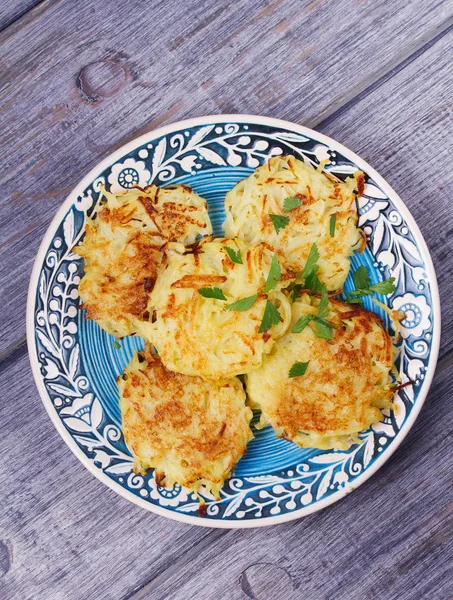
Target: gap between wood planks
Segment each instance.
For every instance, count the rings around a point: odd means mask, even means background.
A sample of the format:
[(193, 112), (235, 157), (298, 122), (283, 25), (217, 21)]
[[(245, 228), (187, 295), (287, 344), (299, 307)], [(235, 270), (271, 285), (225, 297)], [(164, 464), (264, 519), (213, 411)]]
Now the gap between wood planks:
[(37, 0), (33, 6), (17, 16), (9, 22), (6, 22), (0, 29), (0, 45), (19, 30), (38, 18), (45, 10), (61, 1), (62, 0)]
[(200, 548), (206, 548), (207, 545), (213, 545), (224, 536), (235, 531), (232, 529), (227, 530), (223, 529), (215, 529), (201, 538), (198, 542), (193, 545), (190, 550), (186, 551), (182, 557), (177, 558), (169, 557), (168, 563), (172, 565), (168, 567), (164, 566), (152, 580), (144, 584), (136, 591), (129, 595), (125, 596), (122, 600), (143, 600), (148, 597), (148, 594), (161, 585), (167, 579), (177, 572), (196, 557)]
[(320, 118), (311, 126), (321, 128), (326, 126), (370, 94), (384, 84), (394, 76), (400, 72), (453, 30), (453, 16), (443, 22), (441, 26), (436, 28), (409, 46), (398, 56), (384, 66), (363, 82), (362, 89), (358, 91), (348, 99), (344, 98), (339, 100), (338, 106), (334, 106), (323, 112), (319, 116)]

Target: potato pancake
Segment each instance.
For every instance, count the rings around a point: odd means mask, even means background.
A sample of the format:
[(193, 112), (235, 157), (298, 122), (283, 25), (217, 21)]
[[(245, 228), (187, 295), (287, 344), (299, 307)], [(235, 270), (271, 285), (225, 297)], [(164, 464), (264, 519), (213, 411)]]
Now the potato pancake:
[(177, 483), (195, 492), (203, 485), (217, 497), (226, 478), (230, 476), (235, 465), (246, 451), (246, 445), (253, 435), (249, 426), (253, 412), (245, 405), (245, 393), (239, 379), (233, 378), (215, 384), (206, 382), (200, 378), (188, 376), (168, 371), (157, 356), (146, 351), (134, 355), (123, 375), (117, 380), (120, 397), (120, 404), (124, 437), (134, 457), (135, 471), (143, 474), (147, 469), (154, 468), (156, 482), (160, 485), (170, 487)]
[[(286, 334), (275, 343), (271, 355), (265, 357), (261, 368), (246, 375), (246, 388), (251, 405), (262, 409), (261, 425), (271, 424), (278, 436), (291, 440), (303, 447), (347, 449), (352, 443), (360, 441), (357, 434), (382, 419), (381, 409), (392, 407), (391, 400), (394, 392), (391, 388), (390, 372), (395, 358), (395, 350), (391, 339), (377, 315), (355, 305), (351, 305), (339, 300), (329, 300), (327, 321), (336, 327), (332, 331), (332, 339), (323, 339), (315, 335), (316, 321), (306, 325), (300, 333), (292, 333), (293, 328), (302, 317), (317, 314), (320, 299), (303, 294), (293, 305), (293, 314), (291, 327)], [(305, 374), (289, 378), (289, 371), (296, 362), (308, 363)]]
[(276, 339), (286, 331), (291, 319), (291, 307), (288, 299), (282, 291), (294, 278), (294, 273), (286, 269), (282, 261), (278, 264), (276, 255), (264, 242), (250, 247), (241, 240), (216, 239), (212, 241), (203, 241), (189, 249), (177, 244), (169, 245), (166, 267), (159, 274), (148, 304), (149, 322), (141, 322), (137, 331), (155, 346), (165, 366), (172, 371), (214, 380), (231, 377), (260, 367), (263, 355), (269, 353)]
[(79, 293), (89, 318), (94, 320), (110, 334), (120, 337), (136, 333), (136, 320), (143, 318), (147, 306), (148, 294), (152, 289), (163, 260), (162, 248), (168, 241), (176, 241), (186, 244), (194, 243), (198, 235), (210, 235), (212, 231), (206, 201), (193, 192), (188, 186), (173, 186), (162, 188), (151, 185), (143, 189), (135, 188), (121, 194), (114, 194), (104, 191), (105, 201), (94, 216), (87, 218), (85, 238), (73, 251), (83, 257), (85, 273), (79, 287)]
[(328, 291), (340, 290), (348, 274), (350, 264), (349, 257), (363, 242), (357, 226), (356, 198), (364, 193), (364, 175), (359, 171), (344, 182), (337, 181), (329, 175), (319, 171), (291, 156), (279, 156), (270, 159), (266, 164), (258, 168), (247, 178), (241, 181), (226, 195), (225, 206), (227, 216), (224, 225), (226, 237), (239, 237), (251, 244), (265, 241), (285, 258), (289, 267), (298, 272), (303, 270), (312, 244), (316, 243), (320, 253), (318, 278), (326, 285)]

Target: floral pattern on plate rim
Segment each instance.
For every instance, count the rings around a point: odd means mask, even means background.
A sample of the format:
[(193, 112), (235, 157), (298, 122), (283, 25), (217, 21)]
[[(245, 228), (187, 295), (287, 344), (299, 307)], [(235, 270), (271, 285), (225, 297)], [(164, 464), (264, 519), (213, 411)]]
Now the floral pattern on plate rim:
[[(321, 160), (330, 160), (325, 169), (341, 179), (358, 167), (335, 143), (325, 143), (325, 138), (307, 129), (302, 134), (280, 124), (242, 122), (216, 122), (212, 123), (182, 127), (143, 143), (103, 170), (79, 195), (56, 228), (39, 269), (33, 318), (34, 356), (45, 392), (46, 406), (63, 425), (85, 458), (84, 462), (95, 472), (100, 472), (144, 504), (193, 517), (190, 522), (199, 522), (197, 498), (179, 486), (169, 489), (157, 487), (151, 473), (143, 476), (132, 473), (132, 458), (124, 443), (120, 428), (110, 420), (84, 369), (78, 335), (78, 285), (82, 273), (81, 259), (71, 251), (83, 234), (85, 215), (93, 211), (101, 195), (101, 183), (116, 191), (152, 182), (162, 186), (185, 175), (195, 175), (205, 169), (246, 167), (253, 170), (271, 156), (290, 153), (316, 166)], [(397, 289), (391, 297), (380, 300), (407, 314), (403, 323), (399, 367), (403, 382), (409, 379), (416, 381), (415, 385), (400, 390), (396, 396), (397, 414), (384, 413), (384, 420), (361, 435), (362, 444), (352, 446), (348, 451), (319, 451), (304, 461), (283, 470), (245, 477), (233, 477), (225, 484), (219, 503), (206, 495), (207, 511), (203, 524), (214, 526), (221, 520), (232, 526), (241, 521), (280, 517), (291, 514), (298, 516), (311, 512), (331, 497), (340, 496), (357, 486), (357, 481), (395, 442), (418, 400), (432, 352), (434, 319), (431, 280), (415, 238), (400, 211), (373, 177), (368, 174), (365, 194), (359, 201), (359, 225), (365, 229), (374, 263), (368, 266), (387, 277), (395, 277)], [(388, 317), (381, 313), (388, 326)]]

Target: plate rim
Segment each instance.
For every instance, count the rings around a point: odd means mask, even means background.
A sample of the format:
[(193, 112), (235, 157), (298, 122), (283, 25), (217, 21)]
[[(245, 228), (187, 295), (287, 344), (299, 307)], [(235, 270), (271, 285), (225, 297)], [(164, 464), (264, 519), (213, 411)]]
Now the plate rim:
[[(95, 165), (79, 182), (66, 197), (47, 228), (35, 258), (28, 288), (26, 314), (26, 330), (28, 354), (34, 380), (42, 402), (54, 426), (68, 447), (86, 468), (100, 481), (125, 499), (151, 512), (183, 523), (205, 527), (228, 529), (239, 529), (261, 527), (292, 521), (321, 510), (343, 498), (364, 483), (382, 467), (402, 443), (415, 422), (425, 402), (432, 383), (439, 354), (441, 325), (441, 310), (437, 278), (429, 249), (417, 224), (405, 203), (385, 179), (366, 161), (341, 143), (317, 131), (290, 121), (265, 116), (242, 114), (223, 114), (196, 117), (174, 122), (150, 131), (126, 143)], [(45, 254), (59, 224), (82, 191), (104, 170), (136, 148), (157, 138), (185, 128), (211, 124), (231, 123), (246, 123), (284, 128), (310, 137), (334, 148), (356, 163), (363, 170), (370, 175), (392, 201), (405, 220), (415, 240), (423, 258), (430, 283), (433, 314), (434, 318), (430, 357), (426, 370), (424, 385), (407, 419), (387, 451), (383, 453), (351, 483), (333, 493), (328, 497), (313, 504), (285, 514), (242, 521), (233, 521), (218, 519), (205, 520), (201, 517), (188, 515), (153, 504), (135, 495), (107, 476), (80, 449), (58, 415), (48, 395), (36, 356), (34, 317), (39, 275)]]

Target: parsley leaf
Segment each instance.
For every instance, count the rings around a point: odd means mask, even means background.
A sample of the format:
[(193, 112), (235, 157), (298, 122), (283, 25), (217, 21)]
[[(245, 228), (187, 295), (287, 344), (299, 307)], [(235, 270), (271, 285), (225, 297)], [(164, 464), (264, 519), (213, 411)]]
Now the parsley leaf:
[(223, 292), (220, 288), (214, 287), (203, 287), (205, 288), (200, 288), (198, 289), (198, 293), (202, 296), (206, 298), (212, 298), (222, 300), (227, 300)]
[(289, 221), (289, 217), (272, 214), (268, 214), (271, 219), (277, 234), (279, 233), (280, 229), (283, 229), (288, 225)]
[(233, 249), (229, 247), (226, 246), (224, 247), (229, 257), (233, 263), (242, 264), (244, 264), (243, 263), (240, 250), (237, 251), (237, 252)]
[(276, 254), (273, 254), (272, 260), (270, 268), (263, 293), (267, 293), (271, 290), (276, 287), (277, 281), (281, 281), (281, 270), (278, 262), (278, 258)]
[(363, 305), (363, 301), (358, 297), (355, 297), (347, 296), (346, 299), (347, 302), (352, 304), (356, 304)]
[(360, 289), (352, 290), (349, 294), (349, 296), (354, 297), (354, 296), (359, 297), (368, 296), (373, 295), (373, 293), (369, 288), (367, 289)]
[(292, 366), (289, 372), (289, 378), (292, 378), (304, 375), (307, 369), (308, 365), (310, 361), (306, 362), (295, 362)]
[(356, 289), (367, 290), (370, 286), (370, 280), (367, 268), (362, 265), (357, 268), (353, 275), (354, 284)]
[(374, 292), (379, 294), (386, 295), (391, 293), (395, 291), (396, 287), (394, 284), (395, 279), (396, 278), (392, 277), (382, 282), (379, 282), (370, 286), (370, 289)]
[(350, 292), (346, 297), (346, 301), (352, 303), (361, 303), (360, 297), (369, 296), (375, 293), (386, 295), (394, 292), (396, 288), (394, 284), (395, 278), (392, 277), (382, 282), (378, 282), (374, 284), (371, 284), (367, 268), (365, 266), (361, 266), (353, 273), (354, 284), (356, 289)]
[(302, 316), (293, 326), (292, 333), (300, 333), (313, 321), (315, 322), (315, 326), (309, 325), (315, 335), (320, 338), (327, 339), (333, 339), (333, 329), (337, 328), (324, 319), (328, 314), (328, 296), (325, 285), (321, 284), (321, 300), (318, 309), (317, 315), (310, 314)]
[(302, 203), (301, 199), (297, 197), (287, 197), (284, 201), (284, 203), (283, 208), (284, 212), (288, 212), (300, 206)]
[(231, 304), (225, 306), (225, 309), (232, 311), (240, 311), (240, 312), (248, 310), (251, 308), (257, 299), (258, 295), (252, 295), (254, 296), (247, 297), (239, 300)]
[(321, 294), (321, 300), (318, 309), (318, 317), (323, 318), (325, 318), (328, 314), (329, 310), (328, 309), (328, 296), (327, 292), (326, 287), (325, 285), (322, 285)]
[(296, 284), (292, 287), (291, 292), (291, 298), (292, 302), (295, 302), (299, 295), (299, 292), (305, 287), (301, 284)]
[(281, 317), (279, 312), (275, 306), (268, 300), (267, 300), (261, 324), (259, 329), (259, 333), (262, 333), (280, 322)]
[(310, 314), (300, 317), (293, 327), (291, 332), (294, 333), (301, 333), (306, 327), (312, 319), (313, 315)]
[(319, 269), (316, 263), (320, 256), (316, 243), (313, 243), (310, 250), (304, 269), (302, 273), (302, 278), (305, 279), (315, 270)]
[(314, 294), (321, 293), (323, 284), (320, 281), (316, 273), (318, 269), (317, 265), (314, 266), (316, 267), (305, 279), (305, 283), (304, 287), (309, 290)]
[(316, 323), (314, 327), (311, 326), (311, 328), (316, 337), (323, 339), (333, 339), (333, 328), (335, 327), (319, 318), (319, 320), (315, 318)]
[(334, 237), (335, 233), (335, 231), (337, 215), (335, 212), (330, 218), (330, 236), (333, 237)]

